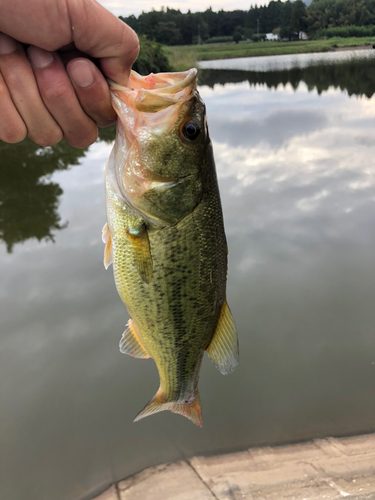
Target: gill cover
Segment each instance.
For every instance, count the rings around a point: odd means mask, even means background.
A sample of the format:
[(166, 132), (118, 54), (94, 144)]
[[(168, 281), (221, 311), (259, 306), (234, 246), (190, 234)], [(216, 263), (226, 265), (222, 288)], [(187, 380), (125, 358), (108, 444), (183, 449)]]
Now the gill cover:
[(149, 225), (173, 225), (197, 207), (202, 195), (202, 181), (201, 177), (202, 159), (209, 140), (205, 118), (205, 108), (196, 88), (197, 70), (193, 69), (182, 73), (164, 73), (143, 77), (132, 71), (128, 88), (110, 82), (114, 108), (119, 116), (115, 158), (117, 184), (125, 200), (146, 219)]

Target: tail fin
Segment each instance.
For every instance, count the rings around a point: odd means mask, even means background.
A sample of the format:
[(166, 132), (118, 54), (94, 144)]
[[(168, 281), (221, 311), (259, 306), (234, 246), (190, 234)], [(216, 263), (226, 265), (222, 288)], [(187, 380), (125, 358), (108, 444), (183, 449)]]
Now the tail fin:
[(161, 390), (159, 389), (154, 397), (136, 417), (135, 416), (134, 422), (158, 412), (166, 410), (182, 415), (191, 420), (196, 426), (202, 427), (201, 407), (199, 394), (197, 389), (194, 400), (190, 403), (179, 403), (166, 401)]

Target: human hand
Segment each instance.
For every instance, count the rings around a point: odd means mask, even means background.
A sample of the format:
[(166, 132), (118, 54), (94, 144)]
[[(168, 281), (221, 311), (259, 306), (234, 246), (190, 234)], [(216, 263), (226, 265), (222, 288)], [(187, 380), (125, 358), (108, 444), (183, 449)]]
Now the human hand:
[[(138, 38), (132, 29), (109, 12), (94, 0), (34, 0), (30, 2), (23, 0), (0, 0), (0, 140), (11, 143), (20, 142), (27, 136), (42, 146), (51, 146), (65, 137), (70, 144), (78, 148), (87, 147), (95, 141), (97, 136), (97, 126), (105, 127), (115, 122), (116, 116), (110, 102), (109, 89), (105, 77), (125, 86), (139, 50)], [(101, 70), (94, 64), (91, 59), (97, 59)], [(25, 52), (24, 44), (30, 45)]]

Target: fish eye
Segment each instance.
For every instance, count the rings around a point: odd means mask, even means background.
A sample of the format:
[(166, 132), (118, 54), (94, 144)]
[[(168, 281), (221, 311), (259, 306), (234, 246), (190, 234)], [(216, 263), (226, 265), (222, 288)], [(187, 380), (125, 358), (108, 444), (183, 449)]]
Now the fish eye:
[(188, 121), (183, 125), (182, 132), (185, 138), (190, 141), (195, 141), (193, 140), (197, 139), (201, 132), (201, 127), (199, 123), (195, 121)]

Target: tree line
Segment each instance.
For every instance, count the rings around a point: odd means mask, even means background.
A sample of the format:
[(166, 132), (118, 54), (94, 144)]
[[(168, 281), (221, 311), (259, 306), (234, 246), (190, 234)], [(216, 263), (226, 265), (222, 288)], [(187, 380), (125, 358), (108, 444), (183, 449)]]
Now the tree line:
[(313, 0), (308, 7), (303, 0), (286, 1), (274, 0), (265, 6), (251, 6), (248, 11), (237, 10), (233, 11), (226, 11), (222, 10), (215, 12), (210, 8), (203, 12), (191, 12), (183, 13), (179, 10), (163, 8), (159, 11), (143, 12), (137, 17), (133, 15), (119, 18), (129, 25), (140, 35), (145, 35), (151, 40), (168, 45), (188, 45), (192, 44), (247, 39), (259, 40), (262, 34), (273, 32), (279, 33), (283, 38), (290, 38), (291, 34), (305, 31), (311, 36), (319, 36), (321, 30), (341, 28), (370, 26), (375, 24), (375, 0)]

